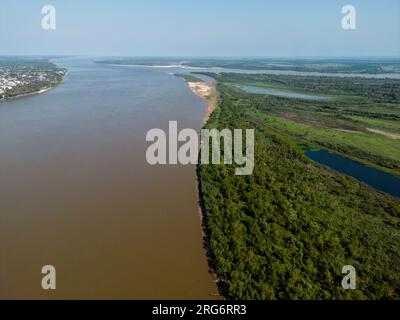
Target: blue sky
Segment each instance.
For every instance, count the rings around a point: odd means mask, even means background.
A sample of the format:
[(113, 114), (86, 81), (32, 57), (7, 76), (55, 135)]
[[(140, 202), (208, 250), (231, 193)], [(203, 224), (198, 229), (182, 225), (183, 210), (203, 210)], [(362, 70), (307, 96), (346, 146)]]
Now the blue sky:
[[(1, 0), (0, 13), (0, 55), (49, 54), (161, 56), (278, 56), (287, 57), (310, 56), (400, 56), (400, 0), (394, 0), (231, 0), (149, 0), (145, 1), (101, 0), (15, 0), (11, 1)], [(53, 31), (46, 31), (41, 28), (41, 7), (47, 4), (54, 5), (57, 11), (57, 28)], [(346, 31), (341, 28), (341, 7), (349, 3), (357, 9), (357, 29)]]

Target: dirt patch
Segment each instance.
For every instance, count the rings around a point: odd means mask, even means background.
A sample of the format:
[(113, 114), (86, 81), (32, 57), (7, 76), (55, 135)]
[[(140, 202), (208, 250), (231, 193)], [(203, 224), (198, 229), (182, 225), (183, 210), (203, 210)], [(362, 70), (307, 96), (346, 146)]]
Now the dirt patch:
[(377, 134), (385, 136), (391, 138), (391, 139), (400, 140), (400, 135), (384, 131), (370, 128), (366, 128), (367, 131)]

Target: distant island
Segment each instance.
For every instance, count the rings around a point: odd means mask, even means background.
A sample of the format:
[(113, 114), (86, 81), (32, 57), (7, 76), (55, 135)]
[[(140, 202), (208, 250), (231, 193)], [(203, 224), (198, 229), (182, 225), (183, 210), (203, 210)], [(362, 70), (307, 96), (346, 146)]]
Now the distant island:
[(68, 73), (67, 69), (59, 67), (45, 59), (4, 58), (0, 58), (0, 100), (6, 100), (44, 92), (60, 84)]
[(378, 74), (383, 74), (400, 73), (400, 58), (364, 59), (340, 58), (333, 59), (329, 58), (310, 59), (270, 58), (207, 58), (190, 58), (186, 59), (182, 58), (132, 58), (122, 58), (96, 61), (96, 63), (100, 63), (118, 65), (130, 65), (160, 67), (177, 66), (199, 68), (225, 68), (229, 69), (258, 70), (310, 72), (343, 73)]

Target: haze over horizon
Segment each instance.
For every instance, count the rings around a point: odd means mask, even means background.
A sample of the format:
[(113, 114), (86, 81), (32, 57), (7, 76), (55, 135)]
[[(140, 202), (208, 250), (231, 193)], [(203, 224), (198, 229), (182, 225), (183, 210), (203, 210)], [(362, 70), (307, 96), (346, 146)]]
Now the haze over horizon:
[[(205, 0), (201, 2), (174, 0), (168, 2), (157, 0), (148, 3), (141, 1), (86, 1), (36, 0), (28, 1), (17, 0), (3, 4), (0, 13), (0, 55), (85, 55), (108, 56), (159, 56), (190, 57), (199, 56), (222, 57), (329, 57), (400, 56), (400, 2), (394, 0), (372, 1), (361, 0), (343, 1), (323, 1), (311, 0), (300, 3), (292, 0), (276, 1), (236, 1), (234, 6), (230, 6), (227, 0), (217, 1)], [(57, 26), (56, 30), (45, 31), (41, 26), (42, 15), (41, 10), (46, 3), (56, 7)], [(342, 7), (347, 4), (351, 4), (356, 8), (357, 30), (345, 30), (341, 29)]]

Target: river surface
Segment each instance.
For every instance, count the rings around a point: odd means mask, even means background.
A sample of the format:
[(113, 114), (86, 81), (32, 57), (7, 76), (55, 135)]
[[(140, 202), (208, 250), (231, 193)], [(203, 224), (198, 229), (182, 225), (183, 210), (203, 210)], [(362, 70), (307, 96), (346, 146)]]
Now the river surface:
[(287, 91), (277, 89), (273, 88), (261, 87), (246, 85), (238, 85), (237, 87), (243, 90), (248, 93), (263, 94), (283, 97), (300, 99), (307, 100), (327, 100), (331, 98), (324, 96), (312, 95), (306, 94)]
[[(177, 120), (179, 129), (189, 127), (199, 131), (206, 107), (205, 102), (193, 94), (182, 80), (157, 70), (114, 67), (94, 63), (88, 59), (66, 58), (54, 61), (59, 65), (68, 68), (70, 72), (63, 84), (45, 93), (0, 103), (0, 298), (62, 298), (175, 299), (214, 299), (217, 289), (209, 270), (202, 240), (202, 232), (198, 206), (195, 167), (178, 165), (151, 166), (146, 163), (145, 153), (149, 143), (145, 141), (146, 132), (153, 128), (161, 128), (167, 131), (169, 120)], [(42, 270), (43, 265), (53, 265), (56, 269), (57, 289), (52, 291), (41, 290)]]
[(337, 171), (353, 177), (379, 190), (400, 198), (400, 178), (385, 172), (362, 164), (335, 154), (322, 150), (306, 150), (305, 155), (311, 159), (319, 163), (329, 167)]

